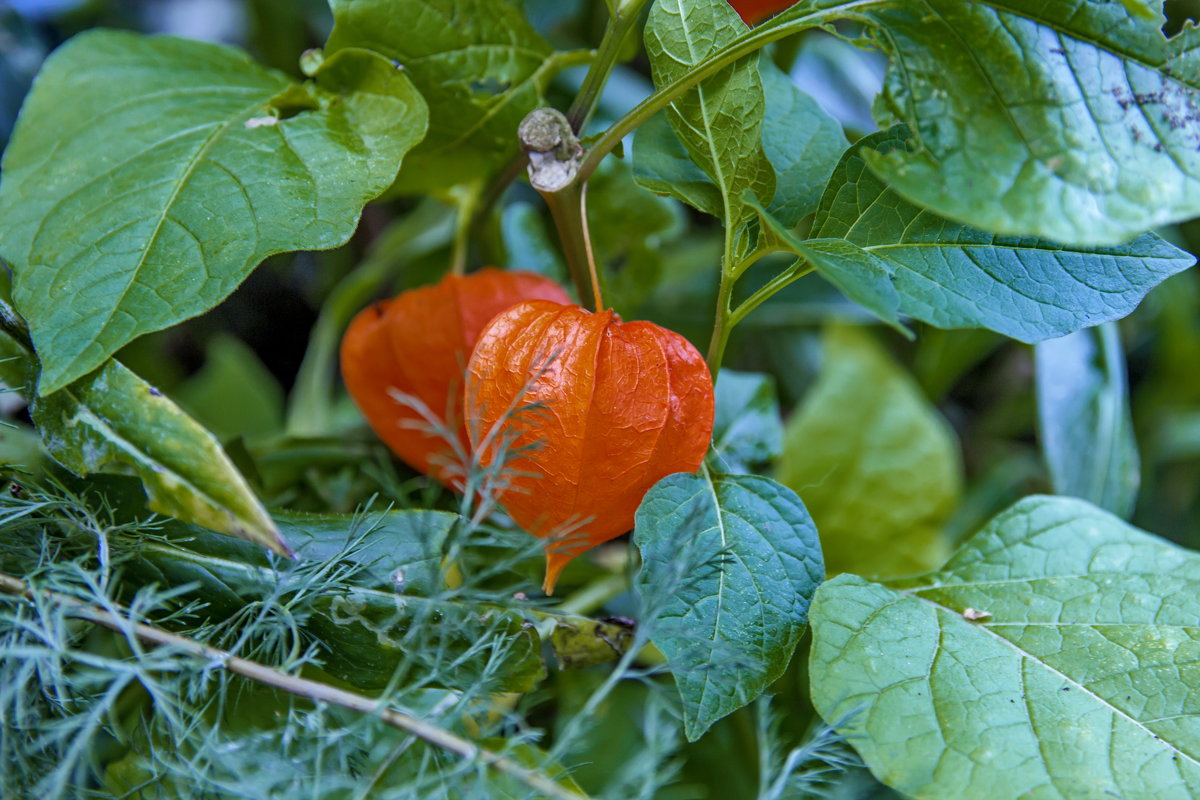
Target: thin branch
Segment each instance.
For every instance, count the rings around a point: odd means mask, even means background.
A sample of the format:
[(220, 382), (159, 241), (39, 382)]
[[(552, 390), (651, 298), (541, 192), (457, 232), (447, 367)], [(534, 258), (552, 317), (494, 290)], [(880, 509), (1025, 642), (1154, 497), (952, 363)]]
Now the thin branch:
[(415, 717), (386, 707), (382, 701), (312, 680), (292, 675), (254, 661), (237, 657), (226, 651), (122, 616), (64, 594), (47, 590), (35, 590), (21, 579), (0, 573), (0, 593), (31, 600), (37, 596), (59, 603), (73, 616), (156, 646), (171, 646), (235, 674), (294, 695), (375, 716), (385, 723), (450, 752), (468, 761), (478, 761), (521, 782), (555, 800), (587, 800), (584, 796), (558, 784), (539, 772), (527, 768), (503, 755), (487, 749)]

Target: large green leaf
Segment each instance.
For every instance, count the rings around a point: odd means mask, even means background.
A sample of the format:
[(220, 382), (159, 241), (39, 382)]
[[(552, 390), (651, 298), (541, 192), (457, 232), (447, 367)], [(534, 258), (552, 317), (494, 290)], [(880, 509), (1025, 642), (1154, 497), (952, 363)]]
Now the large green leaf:
[(699, 475), (677, 474), (662, 479), (646, 495), (636, 515), (634, 538), (644, 561), (637, 583), (654, 644), (667, 656), (684, 703), (685, 732), (690, 742), (699, 738), (714, 722), (757, 698), (785, 669), (804, 630), (810, 597), (825, 575), (817, 533), (803, 503), (790, 490), (767, 478), (745, 475), (712, 475), (706, 470)]
[(176, 404), (115, 360), (109, 360), (100, 368), (51, 394), (32, 398), (31, 415), (50, 456), (80, 476), (116, 467), (130, 470), (143, 481), (151, 509), (229, 535), (239, 537), (284, 554), (290, 552), (278, 530), (242, 476), (212, 434), (181, 410)]
[(1116, 324), (1111, 323), (1040, 343), (1035, 348), (1036, 385), (1040, 439), (1055, 493), (1079, 497), (1126, 518), (1132, 512), (1140, 481), (1139, 460), (1129, 402), (1124, 353)]
[(1170, 41), (1161, 33), (1162, 13), (1131, 14), (1127, 4), (1086, 0), (917, 0), (913, 2), (882, 2), (862, 11), (875, 26), (873, 40), (892, 56), (878, 108), (913, 125), (912, 147), (867, 156), (873, 168), (905, 196), (944, 215), (993, 232), (1034, 236), (1077, 245), (1117, 244), (1155, 226), (1200, 215), (1200, 61), (1196, 59), (1197, 31), (1191, 27)]
[(802, 496), (820, 532), (826, 566), (831, 573), (848, 571), (893, 577), (923, 571), (942, 563), (947, 551), (941, 529), (958, 504), (962, 473), (954, 433), (921, 393), (914, 380), (861, 330), (839, 324), (825, 330), (823, 364), (817, 383), (786, 427), (784, 447), (777, 478)]
[[(749, 191), (763, 204), (769, 204), (775, 193), (775, 172), (762, 144), (764, 95), (756, 54), (730, 65), (672, 103), (667, 110), (668, 119), (690, 157), (716, 185), (722, 199), (719, 215), (732, 226), (747, 216), (740, 199)], [(656, 87), (675, 80), (745, 31), (746, 26), (725, 0), (656, 0), (649, 14), (644, 38)]]
[(715, 409), (712, 446), (726, 472), (746, 472), (752, 467), (768, 463), (779, 455), (782, 449), (783, 427), (773, 379), (767, 375), (722, 369), (715, 387)]
[(389, 186), (405, 153), (423, 136), (426, 123), (425, 105), (407, 77), (382, 57), (363, 51), (346, 51), (324, 63), (313, 82), (300, 86), (227, 47), (173, 38), (97, 30), (76, 37), (48, 59), (25, 105), (4, 162), (0, 196), (0, 250), (15, 272), (14, 302), (29, 324), (43, 368), (38, 391), (49, 394), (88, 373), (129, 340), (208, 310), (230, 293), (265, 256), (289, 250), (330, 248), (344, 243), (355, 228), (362, 205)]
[(813, 645), (810, 668), (814, 704), (825, 719), (836, 722), (879, 779), (917, 800), (991, 800), (995, 798), (1129, 798), (1133, 800), (1184, 800), (1200, 794), (1200, 625), (1200, 557), (1135, 528), (1081, 500), (1032, 496), (1003, 512), (965, 544), (939, 573), (885, 585), (844, 574), (820, 587), (812, 606)]
[(769, 216), (763, 217), (777, 239), (804, 257), (848, 295), (893, 324), (902, 313), (943, 328), (985, 327), (1028, 342), (1060, 336), (1078, 329), (1125, 316), (1135, 308), (1149, 289), (1195, 262), (1194, 258), (1153, 234), (1145, 234), (1128, 243), (1111, 247), (1068, 247), (1040, 239), (995, 235), (950, 221), (904, 200), (868, 169), (862, 154), (902, 146), (907, 133), (899, 127), (864, 138), (843, 156), (823, 196), (808, 240), (799, 241)]
[(326, 47), (330, 54), (346, 47), (362, 47), (384, 54), (398, 63), (430, 104), (429, 136), (412, 153), (398, 179), (398, 189), (413, 193), (442, 193), (457, 183), (484, 178), (519, 152), (516, 129), (527, 113), (543, 104), (543, 93), (551, 78), (572, 59), (565, 54), (555, 54), (511, 0), (331, 0), (335, 24)]
[[(760, 59), (759, 68), (764, 93), (764, 105), (761, 133), (763, 150), (775, 173), (775, 188), (770, 210), (785, 226), (790, 226), (815, 209), (838, 157), (848, 145), (840, 125), (768, 58)], [(634, 135), (633, 150), (634, 175), (641, 184), (658, 193), (673, 196), (710, 215), (721, 216), (723, 207), (721, 192), (705, 172), (691, 158), (665, 115), (656, 115), (638, 128)]]

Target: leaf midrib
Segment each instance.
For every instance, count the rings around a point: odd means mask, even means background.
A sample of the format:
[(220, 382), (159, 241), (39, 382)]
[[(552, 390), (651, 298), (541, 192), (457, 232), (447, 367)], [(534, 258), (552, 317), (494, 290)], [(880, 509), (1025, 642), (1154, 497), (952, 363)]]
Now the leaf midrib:
[[(1200, 760), (1179, 748), (1169, 740), (1149, 729), (1139, 720), (1115, 706), (1073, 678), (1034, 656), (1011, 641), (983, 625), (972, 624), (972, 629), (982, 630), (989, 636), (1002, 643), (1016, 653), (1023, 659), (1030, 661), (1072, 685), (1107, 709), (1114, 715), (1124, 719), (1151, 738), (1162, 743), (1194, 765), (1200, 768)], [(939, 604), (929, 599), (901, 590), (892, 590), (903, 596), (909, 596), (932, 607), (936, 613), (940, 612), (958, 623), (964, 622), (962, 614)], [(927, 680), (932, 681), (932, 673), (930, 669)], [(941, 652), (940, 642), (936, 652)], [(1029, 724), (1032, 729), (1033, 722), (1031, 718)]]
[[(98, 342), (104, 338), (117, 311), (121, 310), (132, 287), (136, 282), (157, 242), (165, 223), (184, 189), (188, 186), (194, 173), (214, 145), (232, 126), (262, 105), (262, 100), (258, 99), (255, 103), (233, 114), (203, 141), (177, 180), (176, 185), (170, 196), (163, 205), (162, 210), (137, 262), (129, 273), (129, 277), (120, 293), (110, 305), (108, 312), (98, 328), (93, 341)], [(71, 373), (79, 362), (90, 360), (91, 347), (86, 347), (65, 367), (58, 371)], [(39, 387), (39, 391), (44, 391), (44, 387)]]

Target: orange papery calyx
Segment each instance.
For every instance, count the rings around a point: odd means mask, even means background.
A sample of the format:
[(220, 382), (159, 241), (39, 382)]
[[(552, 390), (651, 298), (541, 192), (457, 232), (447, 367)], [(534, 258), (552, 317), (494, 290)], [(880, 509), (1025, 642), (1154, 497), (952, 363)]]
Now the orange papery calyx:
[[(676, 472), (695, 472), (701, 465), (710, 442), (714, 411), (713, 381), (703, 357), (683, 336), (646, 321), (623, 322), (611, 310), (593, 313), (578, 306), (532, 300), (515, 305), (494, 319), (480, 335), (467, 369), (465, 399), (469, 434), (477, 456), (484, 465), (506, 458), (502, 471), (509, 476), (497, 491), (497, 499), (518, 525), (545, 542), (547, 562), (544, 590), (551, 594), (562, 568), (579, 553), (631, 530), (642, 497), (659, 479)], [(508, 441), (507, 453), (499, 453), (499, 441)], [(508, 429), (508, 437), (495, 436), (500, 429)]]
[(729, 3), (748, 25), (753, 25), (763, 20), (769, 16), (790, 7), (799, 0), (729, 0)]
[(501, 270), (489, 267), (465, 276), (449, 274), (436, 284), (411, 290), (363, 309), (352, 321), (341, 343), (341, 368), (345, 386), (375, 432), (398, 457), (417, 470), (461, 491), (465, 484), (468, 439), (461, 406), (464, 369), (480, 332), (494, 316), (522, 300), (539, 299), (570, 302), (563, 288), (550, 279), (532, 272)]

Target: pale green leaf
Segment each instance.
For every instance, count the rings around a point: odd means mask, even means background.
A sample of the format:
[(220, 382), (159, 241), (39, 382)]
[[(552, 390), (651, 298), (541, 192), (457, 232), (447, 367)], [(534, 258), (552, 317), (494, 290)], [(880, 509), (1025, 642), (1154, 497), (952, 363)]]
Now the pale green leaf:
[(133, 471), (143, 482), (152, 510), (267, 547), (282, 554), (291, 553), (275, 525), (214, 437), (170, 400), (118, 362), (110, 359), (99, 369), (51, 394), (32, 398), (31, 416), (50, 455), (79, 476), (115, 468)]
[(1039, 343), (1035, 349), (1036, 389), (1040, 439), (1055, 493), (1082, 498), (1126, 518), (1132, 513), (1140, 481), (1139, 459), (1129, 401), (1125, 361), (1119, 331), (1113, 323)]
[(649, 616), (652, 642), (667, 656), (684, 703), (685, 732), (690, 741), (696, 740), (717, 720), (754, 700), (784, 671), (805, 628), (809, 599), (824, 575), (817, 533), (803, 503), (790, 490), (767, 478), (745, 475), (713, 475), (704, 470), (700, 475), (678, 474), (666, 477), (648, 492), (637, 512), (634, 539), (644, 562), (636, 587)]
[(941, 529), (957, 505), (961, 488), (961, 469), (957, 443), (951, 430), (908, 375), (862, 330), (838, 324), (825, 331), (823, 364), (817, 383), (787, 425), (777, 478), (802, 496), (820, 532), (826, 566), (831, 574), (846, 571), (885, 576), (912, 574), (941, 564), (948, 550)]
[(901, 313), (943, 328), (984, 327), (1024, 341), (1038, 341), (1128, 315), (1154, 285), (1193, 264), (1195, 259), (1154, 234), (1143, 235), (1126, 244), (1109, 247), (1070, 247), (1035, 238), (995, 235), (950, 221), (901, 198), (866, 167), (862, 154), (904, 146), (906, 132), (899, 127), (866, 137), (847, 152), (833, 174), (814, 220), (810, 239), (801, 242), (777, 222), (764, 215), (764, 222), (778, 241), (803, 256), (848, 295), (894, 325)]
[(1200, 66), (1195, 57), (1197, 33), (1192, 28), (1170, 41), (1162, 34), (1161, 8), (1146, 14), (1145, 1), (1097, 2), (1090, 0), (917, 0), (913, 2), (884, 2), (863, 10), (864, 18), (875, 27), (873, 39), (892, 59), (878, 107), (883, 114), (912, 124), (915, 138), (910, 148), (867, 156), (872, 167), (906, 197), (941, 214), (998, 233), (1036, 236), (1073, 245), (1114, 245), (1150, 228), (1200, 215)]
[(335, 23), (326, 48), (329, 54), (346, 47), (365, 47), (395, 60), (430, 104), (429, 134), (405, 162), (396, 189), (409, 193), (441, 193), (456, 184), (486, 177), (519, 153), (516, 129), (527, 113), (544, 104), (543, 94), (552, 77), (570, 62), (570, 57), (554, 53), (511, 0), (331, 0)]
[(885, 585), (844, 574), (820, 587), (812, 606), (813, 645), (810, 668), (814, 704), (825, 719), (837, 721), (878, 779), (918, 800), (986, 800), (1021, 797), (1086, 799), (1108, 797), (1152, 800), (1185, 800), (1200, 794), (1200, 675), (1195, 667), (1200, 646), (1200, 558), (1078, 499), (1032, 496), (993, 519), (937, 573)]
[(346, 51), (326, 61), (313, 84), (297, 85), (234, 50), (213, 44), (111, 31), (94, 31), (76, 37), (49, 58), (25, 104), (11, 144), (5, 154), (0, 189), (0, 250), (15, 272), (14, 302), (29, 324), (43, 368), (38, 391), (48, 394), (92, 371), (129, 340), (203, 312), (227, 296), (265, 256), (286, 250), (331, 248), (344, 243), (355, 228), (362, 206), (392, 182), (404, 153), (423, 137), (426, 121), (425, 104), (407, 78), (382, 57), (363, 51)]
[[(747, 217), (740, 200), (748, 190), (763, 204), (768, 204), (775, 195), (775, 173), (762, 144), (765, 101), (757, 55), (752, 54), (720, 71), (672, 103), (667, 110), (667, 118), (687, 153), (716, 186), (722, 196), (721, 215), (731, 226)], [(725, 0), (656, 0), (649, 14), (645, 34), (645, 44), (656, 87), (666, 85), (709, 57), (746, 30), (746, 26)]]

